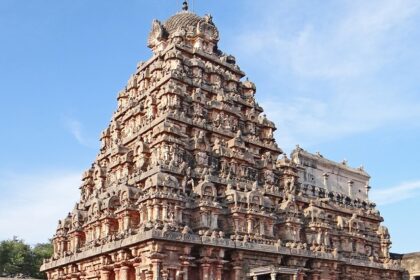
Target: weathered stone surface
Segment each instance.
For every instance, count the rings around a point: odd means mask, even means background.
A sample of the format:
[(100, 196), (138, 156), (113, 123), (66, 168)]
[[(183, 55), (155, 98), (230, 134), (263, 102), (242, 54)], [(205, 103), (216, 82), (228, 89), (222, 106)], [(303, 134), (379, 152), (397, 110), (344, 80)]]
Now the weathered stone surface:
[(402, 261), (401, 262), (402, 266), (406, 271), (403, 278), (405, 280), (416, 280), (420, 279), (420, 252), (415, 252), (417, 253), (413, 253), (402, 255), (401, 257)]
[(401, 279), (401, 264), (389, 257), (390, 237), (388, 231), (381, 223), (383, 219), (368, 198), (369, 176), (363, 169), (353, 169), (342, 163), (335, 163), (297, 147), (289, 159), (277, 145), (273, 136), (275, 125), (267, 119), (254, 97), (257, 87), (251, 82), (241, 80), (245, 75), (236, 64), (234, 56), (223, 54), (217, 47), (219, 33), (210, 16), (200, 17), (184, 9), (164, 23), (154, 20), (148, 43), (154, 54), (147, 62), (142, 62), (118, 96), (118, 106), (109, 126), (102, 134), (100, 151), (92, 166), (83, 175), (80, 200), (66, 217), (60, 221), (53, 242), (55, 255), (41, 266), (50, 279), (167, 280), (276, 279), (281, 276), (296, 279)]

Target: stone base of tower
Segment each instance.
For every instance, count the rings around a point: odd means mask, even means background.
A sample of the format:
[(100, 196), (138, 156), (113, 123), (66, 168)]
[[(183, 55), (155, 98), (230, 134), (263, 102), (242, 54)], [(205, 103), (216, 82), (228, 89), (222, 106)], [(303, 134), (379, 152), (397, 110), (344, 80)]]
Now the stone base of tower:
[(67, 279), (72, 280), (237, 280), (245, 279), (260, 280), (274, 280), (278, 279), (297, 280), (333, 280), (380, 279), (397, 280), (402, 279), (401, 272), (398, 266), (380, 264), (361, 261), (357, 262), (334, 256), (333, 254), (281, 247), (270, 244), (258, 244), (232, 240), (157, 230), (150, 230), (124, 239), (88, 249), (62, 258), (44, 263), (41, 270), (46, 271), (49, 280)]

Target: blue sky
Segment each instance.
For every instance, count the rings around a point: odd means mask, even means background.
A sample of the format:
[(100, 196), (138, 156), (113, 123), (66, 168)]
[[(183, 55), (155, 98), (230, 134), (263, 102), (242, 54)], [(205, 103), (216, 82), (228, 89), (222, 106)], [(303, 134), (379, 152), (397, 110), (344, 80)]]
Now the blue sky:
[[(419, 170), (420, 108), (419, 82), (420, 78), (420, 2), (415, 0), (311, 1), (246, 0), (214, 1), (195, 0), (194, 9), (199, 14), (211, 13), (221, 34), (220, 49), (235, 55), (240, 66), (257, 85), (257, 99), (278, 127), (276, 137), (280, 146), (289, 153), (297, 143), (311, 152), (320, 151), (324, 156), (337, 161), (347, 159), (352, 166), (363, 165), (372, 177), (371, 198), (376, 202), (391, 232), (394, 252), (420, 251), (420, 241), (417, 233), (420, 229), (420, 174)], [(3, 131), (0, 140), (0, 240), (17, 235), (31, 243), (44, 242), (54, 233), (57, 220), (65, 216), (77, 200), (81, 172), (89, 167), (98, 150), (100, 131), (106, 127), (115, 108), (117, 92), (123, 88), (138, 61), (147, 60), (152, 53), (145, 45), (153, 18), (164, 20), (181, 8), (181, 0), (128, 0), (122, 1), (100, 0), (45, 0), (41, 1), (1, 0), (0, 5), (0, 125)]]

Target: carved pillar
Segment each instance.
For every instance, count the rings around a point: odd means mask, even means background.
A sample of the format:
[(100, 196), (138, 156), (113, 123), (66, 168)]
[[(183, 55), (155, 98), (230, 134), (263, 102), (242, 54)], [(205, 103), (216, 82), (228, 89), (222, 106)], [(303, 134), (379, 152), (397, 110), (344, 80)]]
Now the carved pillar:
[(274, 234), (274, 225), (272, 221), (270, 221), (268, 225), (269, 226), (268, 229), (268, 234), (271, 236), (275, 235)]
[(130, 280), (129, 277), (129, 273), (130, 267), (126, 266), (122, 266), (120, 269), (119, 273), (120, 275), (119, 280)]
[(181, 207), (177, 205), (176, 207), (175, 205), (175, 214), (176, 220), (177, 222), (182, 223), (182, 209)]
[(123, 223), (123, 230), (126, 231), (128, 230), (130, 226), (130, 222), (131, 218), (129, 213), (127, 211), (125, 214), (124, 212)]
[(115, 280), (120, 280), (120, 268), (119, 267), (116, 267), (114, 268)]
[(247, 221), (247, 233), (249, 234), (253, 233), (253, 222), (252, 218), (248, 218)]
[(101, 230), (102, 226), (102, 222), (98, 221), (96, 224), (95, 231), (95, 239), (99, 239), (103, 237), (102, 234)]
[(195, 258), (190, 257), (187, 255), (180, 257), (181, 263), (182, 280), (188, 280), (189, 278), (189, 273), (190, 261), (194, 259)]
[(110, 280), (110, 276), (111, 272), (107, 270), (101, 270), (100, 275), (100, 280)]
[(218, 215), (215, 213), (210, 212), (211, 222), (210, 227), (211, 229), (215, 229), (218, 228)]
[(160, 273), (161, 260), (159, 259), (153, 259), (152, 262), (153, 277), (152, 280), (161, 280)]
[(163, 202), (162, 211), (162, 221), (165, 221), (167, 219), (168, 215), (168, 210), (167, 212), (168, 208), (167, 203), (166, 201)]
[(143, 279), (141, 277), (141, 272), (140, 265), (139, 263), (135, 263), (134, 265), (135, 273), (135, 280), (139, 280)]
[(153, 208), (153, 220), (159, 220), (159, 212), (160, 214), (159, 203), (158, 205), (156, 201)]
[(154, 275), (152, 271), (148, 271), (147, 273), (146, 271), (146, 280), (155, 280), (153, 279)]
[(147, 206), (147, 221), (151, 221), (152, 220), (152, 216), (153, 208), (150, 201), (148, 201)]
[(183, 266), (183, 271), (182, 269), (183, 273), (183, 280), (188, 280), (189, 278), (189, 269), (188, 267), (190, 266)]
[(265, 235), (265, 226), (264, 221), (260, 221), (259, 227), (260, 229), (259, 228), (259, 232), (261, 235)]
[(174, 270), (170, 270), (169, 273), (169, 280), (176, 280), (176, 271)]
[(167, 272), (166, 270), (162, 272), (162, 280), (168, 280), (169, 275), (168, 270)]
[(337, 280), (338, 279), (338, 275), (336, 271), (330, 271), (329, 276), (330, 278), (329, 279), (333, 280)]
[(304, 272), (298, 272), (297, 277), (296, 279), (299, 280), (304, 280), (305, 274)]
[(206, 262), (207, 263), (202, 263), (201, 266), (202, 276), (200, 280), (210, 280), (210, 264)]
[(320, 277), (320, 273), (318, 272), (312, 272), (310, 278), (310, 280), (318, 280), (322, 279)]
[(240, 266), (234, 266), (233, 269), (234, 276), (233, 279), (235, 280), (239, 280), (243, 279), (241, 278), (242, 274), (241, 276), (242, 272), (242, 267)]
[(219, 263), (218, 265), (217, 263), (216, 270), (216, 280), (224, 280), (222, 279), (223, 273), (223, 263)]
[(324, 182), (324, 186), (327, 190), (328, 188), (328, 182), (329, 174), (325, 173), (323, 174)]
[(74, 238), (74, 242), (73, 251), (75, 252), (80, 248), (80, 244), (81, 236), (80, 238), (81, 233), (77, 232), (76, 231)]

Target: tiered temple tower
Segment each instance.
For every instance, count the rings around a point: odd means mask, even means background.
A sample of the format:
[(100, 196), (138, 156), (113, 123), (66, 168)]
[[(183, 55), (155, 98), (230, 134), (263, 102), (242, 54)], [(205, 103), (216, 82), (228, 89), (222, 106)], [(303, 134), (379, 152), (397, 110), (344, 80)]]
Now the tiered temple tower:
[(320, 154), (313, 155), (298, 147), (289, 159), (276, 144), (273, 134), (275, 127), (255, 100), (256, 86), (251, 82), (243, 79), (245, 75), (237, 65), (234, 56), (225, 54), (218, 49), (219, 33), (210, 15), (202, 17), (190, 12), (186, 5), (183, 10), (164, 22), (154, 20), (148, 42), (154, 56), (139, 65), (118, 97), (118, 107), (108, 128), (102, 132), (100, 152), (91, 167), (84, 173), (80, 200), (59, 224), (53, 239), (54, 255), (41, 266), (51, 280), (167, 280), (316, 279), (400, 279), (400, 265), (389, 257), (390, 237), (374, 204), (368, 200), (369, 177), (362, 168), (356, 169), (324, 159)]

